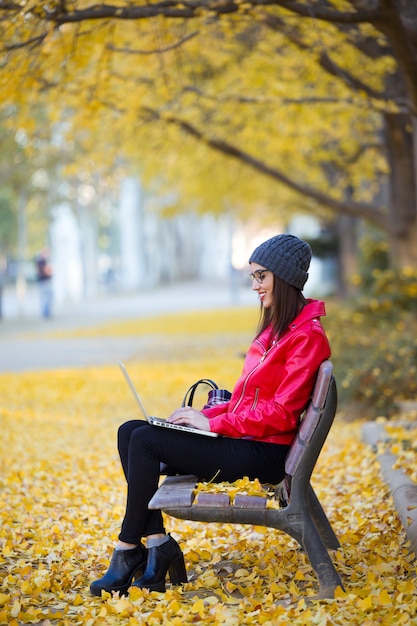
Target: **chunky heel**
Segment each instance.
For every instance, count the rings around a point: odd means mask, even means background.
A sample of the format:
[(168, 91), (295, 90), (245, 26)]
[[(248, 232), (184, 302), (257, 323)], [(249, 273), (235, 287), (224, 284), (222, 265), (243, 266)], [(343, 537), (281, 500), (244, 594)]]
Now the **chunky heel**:
[(169, 539), (164, 543), (156, 547), (152, 547), (148, 549), (148, 556), (146, 569), (142, 577), (134, 582), (132, 587), (146, 588), (151, 591), (166, 592), (165, 582), (167, 573), (169, 573), (171, 583), (175, 585), (187, 582), (187, 577), (184, 559), (182, 552), (177, 542), (169, 535)]
[(179, 585), (188, 581), (185, 564), (184, 558), (182, 554), (173, 561), (169, 568), (169, 575), (171, 584), (175, 585)]

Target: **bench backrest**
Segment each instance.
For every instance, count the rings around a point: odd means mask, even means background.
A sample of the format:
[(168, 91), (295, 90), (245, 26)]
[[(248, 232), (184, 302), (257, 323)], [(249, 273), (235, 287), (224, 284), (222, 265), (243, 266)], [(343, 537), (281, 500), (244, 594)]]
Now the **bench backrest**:
[(311, 474), (325, 440), (329, 431), (335, 415), (337, 402), (336, 384), (333, 375), (333, 364), (328, 359), (320, 365), (311, 399), (304, 413), (296, 436), (288, 452), (285, 465), (286, 475), (293, 477), (302, 464), (307, 472)]

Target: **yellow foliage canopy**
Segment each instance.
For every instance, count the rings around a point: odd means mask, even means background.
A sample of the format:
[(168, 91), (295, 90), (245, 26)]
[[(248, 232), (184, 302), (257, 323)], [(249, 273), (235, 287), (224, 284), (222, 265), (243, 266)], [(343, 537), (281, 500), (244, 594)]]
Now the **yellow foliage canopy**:
[[(277, 197), (276, 181), (252, 175), (245, 165), (229, 160), (226, 168), (224, 158), (180, 131), (178, 121), (202, 130), (204, 137), (231, 143), (307, 185), (328, 191), (337, 199), (348, 180), (361, 190), (361, 200), (373, 197), (375, 174), (387, 171), (386, 164), (375, 145), (380, 123), (377, 100), (373, 101), (364, 93), (354, 93), (319, 67), (318, 59), (325, 52), (348, 71), (356, 73), (375, 93), (382, 89), (386, 73), (392, 70), (389, 57), (367, 59), (347, 36), (330, 24), (320, 22), (314, 30), (309, 21), (291, 19), (283, 8), (268, 8), (270, 17), (288, 21), (288, 27), (281, 32), (265, 27), (261, 17), (242, 12), (212, 20), (203, 14), (189, 22), (154, 18), (150, 20), (89, 20), (52, 27), (43, 14), (47, 9), (43, 2), (34, 2), (22, 14), (0, 24), (4, 41), (9, 42), (0, 78), (4, 111), (14, 111), (11, 120), (33, 138), (39, 131), (33, 105), (43, 106), (54, 134), (65, 135), (70, 143), (81, 147), (66, 173), (77, 176), (84, 169), (112, 168), (116, 162), (132, 169), (148, 183), (157, 177), (159, 188), (181, 188), (181, 196), (173, 200), (172, 205), (219, 212), (232, 208), (257, 210), (272, 207), (284, 216), (296, 206), (309, 210), (309, 203), (282, 186)], [(333, 162), (339, 184), (330, 184), (322, 163)], [(67, 6), (70, 13), (88, 5), (75, 0)], [(42, 36), (42, 40), (32, 47), (20, 47), (21, 43)], [(378, 37), (370, 25), (362, 26), (363, 35)]]

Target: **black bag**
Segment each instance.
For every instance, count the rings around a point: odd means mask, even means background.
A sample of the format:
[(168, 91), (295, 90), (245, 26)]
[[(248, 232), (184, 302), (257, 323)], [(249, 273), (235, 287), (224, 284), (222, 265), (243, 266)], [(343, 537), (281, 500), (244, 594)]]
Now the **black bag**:
[[(212, 388), (208, 395), (207, 404), (202, 408), (208, 408), (214, 405), (227, 402), (231, 396), (230, 392), (224, 389), (219, 389), (216, 383), (210, 379), (200, 379), (192, 385), (190, 387), (187, 391), (182, 402), (182, 407), (188, 406), (192, 406), (195, 393), (199, 385), (204, 384)], [(171, 475), (176, 475), (177, 471), (161, 461), (160, 466), (160, 474)]]
[(189, 388), (186, 393), (182, 402), (182, 407), (188, 406), (192, 406), (195, 393), (199, 385), (204, 384), (210, 386), (214, 390), (218, 389), (217, 384), (213, 380), (209, 379), (200, 379), (192, 385)]
[(195, 393), (199, 385), (204, 384), (212, 388), (208, 395), (208, 399), (206, 405), (202, 408), (207, 408), (215, 405), (227, 402), (231, 397), (231, 393), (227, 390), (223, 389), (219, 389), (217, 385), (213, 380), (209, 379), (201, 379), (190, 386), (185, 395), (181, 406), (192, 406), (193, 401)]

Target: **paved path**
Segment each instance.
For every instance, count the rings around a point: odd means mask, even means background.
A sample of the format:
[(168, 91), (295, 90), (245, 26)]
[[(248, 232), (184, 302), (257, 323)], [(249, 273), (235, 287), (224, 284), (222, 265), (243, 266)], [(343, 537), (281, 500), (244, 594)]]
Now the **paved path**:
[(18, 305), (14, 292), (10, 290), (5, 293), (3, 299), (3, 318), (0, 322), (0, 372), (13, 372), (29, 370), (91, 365), (114, 362), (118, 359), (125, 360), (145, 349), (151, 344), (144, 336), (80, 338), (54, 338), (51, 331), (74, 330), (80, 328), (93, 327), (107, 322), (131, 319), (190, 310), (205, 310), (233, 306), (257, 305), (256, 295), (247, 287), (232, 291), (228, 285), (216, 283), (212, 284), (191, 282), (168, 286), (132, 294), (108, 294), (82, 303), (69, 305), (57, 311), (55, 316), (50, 320), (42, 320), (39, 315), (36, 291), (32, 288), (28, 292), (23, 312)]

